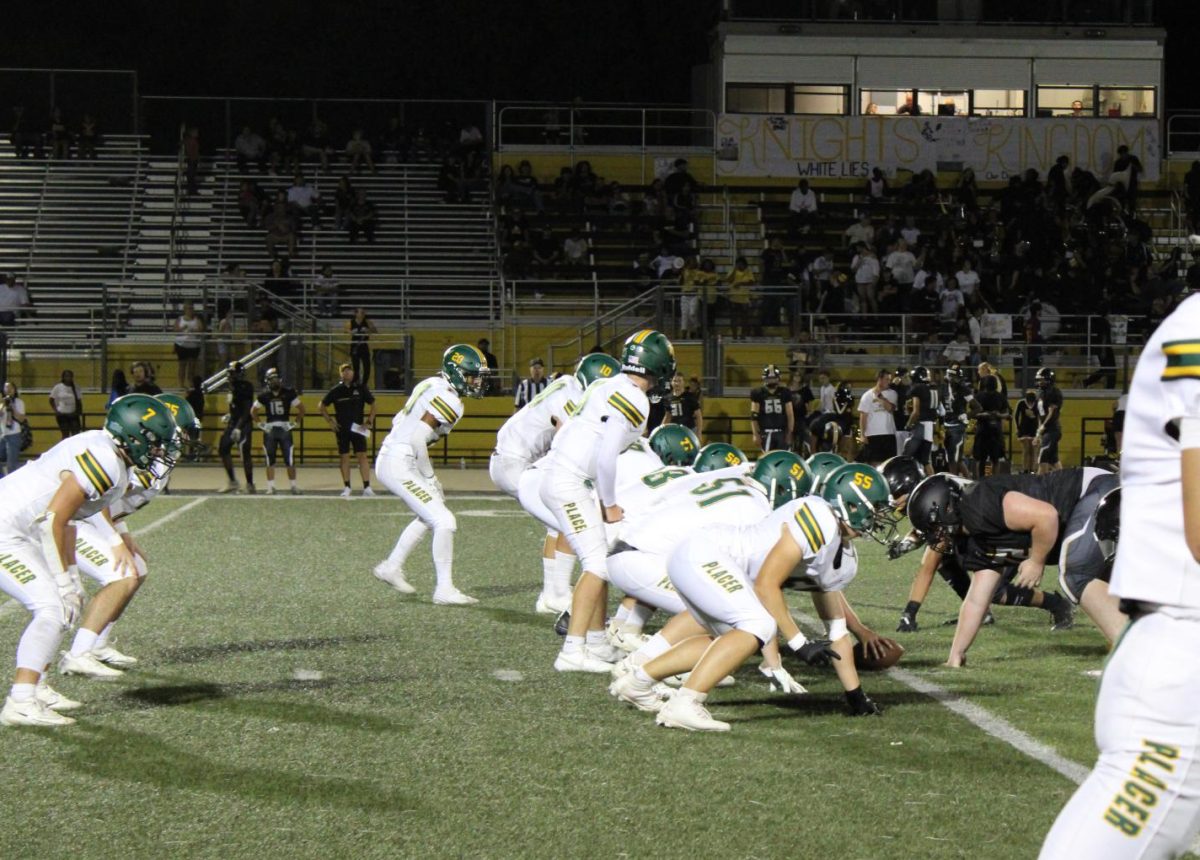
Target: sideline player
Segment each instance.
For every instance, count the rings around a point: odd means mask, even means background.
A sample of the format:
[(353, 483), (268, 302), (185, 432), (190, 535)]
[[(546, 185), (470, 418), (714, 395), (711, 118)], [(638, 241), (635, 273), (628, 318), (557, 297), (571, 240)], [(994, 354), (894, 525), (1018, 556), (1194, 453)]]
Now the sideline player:
[(235, 360), (229, 363), (227, 378), (230, 389), (228, 396), (228, 413), (221, 418), (225, 428), (220, 439), (218, 452), (228, 478), (228, 482), (222, 493), (238, 492), (239, 485), (234, 473), (232, 450), (236, 447), (240, 452), (246, 482), (245, 492), (252, 495), (256, 492), (253, 480), (253, 466), (251, 442), (252, 423), (251, 418), (251, 409), (256, 397), (253, 384), (245, 379), (245, 368), (241, 361)]
[(1100, 755), (1092, 772), (1059, 815), (1042, 848), (1041, 860), (1091, 857), (1120, 860), (1182, 856), (1200, 829), (1200, 768), (1197, 763), (1200, 728), (1200, 593), (1200, 295), (1193, 294), (1162, 322), (1141, 353), (1132, 380), (1125, 419), (1121, 466), (1123, 534), (1117, 552), (1110, 588), (1130, 614), (1131, 621), (1105, 666), (1097, 702), (1094, 732)]
[(661, 332), (646, 329), (629, 336), (623, 348), (621, 373), (611, 378), (599, 380), (589, 386), (575, 416), (555, 437), (541, 485), (541, 497), (579, 558), (583, 572), (573, 592), (568, 632), (554, 664), (557, 671), (610, 672), (610, 664), (589, 651), (603, 653), (609, 648), (603, 628), (607, 590), (605, 580), (607, 549), (605, 525), (618, 522), (624, 517), (615, 495), (618, 455), (645, 432), (650, 392), (666, 393), (676, 369), (673, 346)]
[(969, 475), (969, 467), (965, 459), (965, 437), (968, 420), (968, 411), (974, 398), (973, 394), (965, 380), (965, 375), (960, 364), (954, 362), (946, 369), (941, 389), (941, 401), (943, 409), (944, 446), (946, 451), (949, 471), (953, 474), (965, 476)]
[(376, 474), (385, 486), (408, 505), (416, 517), (403, 531), (388, 558), (374, 568), (375, 576), (405, 594), (415, 593), (404, 574), (404, 563), (426, 533), (433, 529), (432, 550), (436, 579), (433, 602), (440, 605), (467, 605), (479, 602), (455, 587), (452, 580), (454, 534), (457, 528), (455, 516), (447, 508), (440, 483), (436, 477), (428, 453), (428, 444), (449, 435), (464, 413), (461, 396), (483, 397), (483, 381), (488, 369), (486, 361), (477, 349), (466, 344), (456, 344), (445, 350), (439, 374), (425, 379), (416, 386), (397, 415), (376, 459)]
[(1061, 391), (1056, 385), (1056, 374), (1052, 368), (1042, 367), (1036, 373), (1035, 384), (1038, 391), (1037, 412), (1040, 421), (1035, 439), (1035, 443), (1038, 449), (1038, 474), (1044, 474), (1062, 468), (1058, 448), (1062, 433), (1061, 428), (1061, 413), (1063, 398)]
[[(296, 482), (296, 469), (293, 459), (293, 428), (304, 419), (305, 408), (296, 389), (284, 385), (279, 370), (272, 368), (265, 373), (266, 388), (260, 392), (251, 408), (251, 421), (262, 430), (264, 455), (266, 463), (267, 494), (275, 495), (275, 464), (281, 450), (293, 495), (301, 494)], [(259, 426), (259, 413), (265, 409), (266, 421)], [(296, 424), (291, 421), (291, 409), (295, 409)]]
[(764, 454), (776, 450), (789, 450), (793, 436), (795, 420), (793, 394), (789, 389), (780, 385), (781, 373), (777, 365), (769, 364), (762, 369), (763, 386), (751, 391), (750, 417), (754, 443)]
[[(522, 502), (521, 485), (523, 474), (549, 452), (555, 434), (573, 415), (585, 389), (596, 379), (608, 378), (620, 372), (620, 362), (604, 353), (592, 353), (580, 359), (573, 374), (564, 374), (552, 382), (503, 424), (497, 434), (496, 447), (489, 460), (489, 475), (496, 488)], [(559, 614), (570, 607), (570, 577), (576, 560), (565, 538), (548, 525), (542, 553), (543, 586), (535, 605), (535, 611), (544, 614)], [(541, 509), (540, 496), (526, 492), (525, 501), (537, 496), (537, 512), (529, 512), (543, 522), (553, 517)]]
[(134, 559), (108, 518), (107, 509), (126, 490), (130, 466), (149, 469), (161, 461), (178, 430), (168, 410), (155, 397), (134, 394), (117, 399), (109, 408), (103, 430), (88, 431), (61, 441), (43, 455), (0, 480), (0, 588), (32, 614), (17, 646), (15, 681), (0, 713), (0, 723), (7, 725), (62, 726), (75, 721), (52, 710), (79, 707), (44, 685), (44, 674), (67, 628), (79, 619), (83, 593), (75, 563), (70, 521), (93, 518), (105, 530), (117, 568), (132, 571)]
[(100, 528), (94, 520), (82, 520), (75, 523), (75, 554), (79, 571), (102, 586), (84, 608), (82, 620), (70, 648), (59, 663), (59, 670), (64, 674), (78, 674), (104, 678), (118, 677), (123, 668), (136, 664), (139, 660), (119, 651), (109, 643), (113, 628), (143, 583), (148, 571), (146, 554), (130, 531), (125, 518), (144, 507), (165, 489), (180, 453), (191, 454), (200, 444), (201, 425), (189, 403), (181, 396), (171, 393), (157, 395), (171, 413), (182, 435), (167, 448), (166, 454), (153, 469), (130, 468), (128, 485), (124, 493), (108, 509), (115, 530), (133, 557), (133, 571), (119, 568), (109, 548), (105, 529)]
[(930, 384), (930, 374), (926, 367), (919, 365), (912, 369), (911, 374), (912, 385), (907, 390), (907, 418), (903, 429), (909, 433), (901, 454), (912, 458), (920, 465), (926, 476), (933, 474), (931, 458), (935, 427), (938, 421), (939, 389)]
[[(350, 464), (350, 451), (355, 452), (363, 488), (361, 493), (365, 498), (375, 495), (370, 485), (370, 473), (366, 454), (368, 434), (373, 431), (376, 415), (375, 397), (365, 384), (357, 380), (352, 365), (345, 363), (339, 367), (340, 381), (323, 398), (320, 405), (320, 412), (335, 433), (339, 455), (340, 471), (344, 486), (340, 494), (343, 498), (351, 497)], [(330, 415), (328, 409), (331, 404), (334, 408), (334, 416)]]

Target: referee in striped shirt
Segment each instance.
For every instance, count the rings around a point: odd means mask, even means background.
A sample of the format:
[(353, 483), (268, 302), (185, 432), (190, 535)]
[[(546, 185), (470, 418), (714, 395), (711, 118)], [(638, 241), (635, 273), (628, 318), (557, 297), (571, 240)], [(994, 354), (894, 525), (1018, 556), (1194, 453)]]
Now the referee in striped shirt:
[(514, 401), (514, 411), (518, 411), (532, 400), (549, 384), (545, 376), (545, 367), (541, 358), (535, 358), (530, 362), (529, 371), (529, 377), (522, 380), (516, 390)]

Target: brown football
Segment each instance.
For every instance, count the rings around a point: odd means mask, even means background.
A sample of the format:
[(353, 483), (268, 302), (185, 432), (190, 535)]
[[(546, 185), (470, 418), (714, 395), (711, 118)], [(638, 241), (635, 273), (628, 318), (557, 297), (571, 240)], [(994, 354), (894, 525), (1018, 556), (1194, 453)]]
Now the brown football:
[(853, 650), (856, 667), (860, 670), (871, 671), (883, 670), (891, 667), (898, 663), (904, 652), (903, 647), (898, 644), (894, 647), (888, 649), (882, 658), (876, 659), (868, 657), (865, 653), (862, 643), (857, 643)]

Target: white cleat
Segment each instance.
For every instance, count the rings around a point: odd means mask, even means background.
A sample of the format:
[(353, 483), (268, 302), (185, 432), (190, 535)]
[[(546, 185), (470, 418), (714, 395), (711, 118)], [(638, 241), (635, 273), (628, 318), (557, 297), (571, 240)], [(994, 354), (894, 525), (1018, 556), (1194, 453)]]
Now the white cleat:
[(35, 697), (43, 706), (54, 711), (63, 711), (74, 710), (82, 707), (82, 703), (68, 698), (50, 687), (45, 681), (41, 680), (36, 686)]
[[(686, 683), (690, 676), (690, 672), (668, 677), (663, 682), (672, 687), (681, 687)], [(736, 685), (736, 679), (731, 675), (726, 675), (717, 683), (716, 687), (729, 687)]]
[(62, 715), (48, 708), (36, 698), (23, 702), (16, 702), (11, 697), (7, 697), (3, 707), (0, 711), (0, 724), (11, 726), (28, 726), (55, 727), (71, 725), (76, 722), (73, 718)]
[(649, 637), (639, 632), (617, 629), (610, 637), (609, 641), (612, 646), (626, 653), (632, 653), (638, 650), (649, 641)]
[(649, 712), (656, 713), (660, 711), (664, 705), (666, 699), (660, 690), (660, 685), (648, 685), (639, 681), (633, 673), (624, 676), (610, 684), (609, 693), (621, 701), (631, 704), (639, 710)]
[(64, 652), (58, 664), (59, 672), (64, 675), (76, 674), (101, 679), (114, 679), (123, 676), (124, 672), (104, 664), (89, 653), (76, 656), (72, 655), (68, 652)]
[(658, 725), (670, 728), (679, 728), (691, 731), (708, 731), (723, 732), (730, 731), (731, 725), (713, 718), (702, 704), (690, 696), (676, 695), (666, 701), (658, 712), (655, 720)]
[(267, 491), (266, 489), (266, 494), (271, 496), (276, 495), (276, 488), (272, 486), (268, 486)]
[(598, 674), (609, 674), (611, 670), (611, 664), (593, 657), (585, 647), (573, 652), (560, 651), (554, 662), (555, 670), (561, 672), (582, 672)]
[(374, 576), (403, 594), (413, 594), (416, 590), (406, 579), (402, 570), (398, 567), (390, 565), (386, 560), (377, 564), (373, 570)]
[(91, 655), (101, 662), (111, 666), (120, 667), (125, 667), (134, 665), (138, 663), (138, 659), (134, 657), (127, 655), (119, 651), (110, 645), (105, 645), (91, 650)]
[(340, 494), (340, 497), (345, 498), (350, 498), (352, 493), (351, 488), (347, 486), (348, 487), (344, 487)]
[(361, 493), (362, 497), (374, 497), (375, 493), (371, 487), (364, 487)]
[(301, 489), (297, 486), (291, 486), (290, 491), (291, 495), (296, 496), (301, 495)]
[(632, 660), (632, 655), (628, 655), (621, 660), (611, 665), (611, 676), (616, 680), (632, 673), (636, 667)]
[(237, 493), (241, 488), (236, 480), (227, 483), (225, 487), (217, 491), (222, 494)]
[(625, 658), (625, 652), (606, 643), (601, 645), (587, 645), (585, 646), (590, 656), (603, 661), (608, 664), (614, 664)]
[(456, 588), (451, 587), (447, 589), (441, 589), (435, 590), (433, 597), (433, 603), (439, 605), (471, 605), (479, 603), (477, 599), (463, 593)]
[(539, 614), (554, 615), (558, 615), (571, 608), (571, 602), (570, 598), (559, 598), (549, 597), (544, 592), (539, 594), (535, 607), (535, 612)]

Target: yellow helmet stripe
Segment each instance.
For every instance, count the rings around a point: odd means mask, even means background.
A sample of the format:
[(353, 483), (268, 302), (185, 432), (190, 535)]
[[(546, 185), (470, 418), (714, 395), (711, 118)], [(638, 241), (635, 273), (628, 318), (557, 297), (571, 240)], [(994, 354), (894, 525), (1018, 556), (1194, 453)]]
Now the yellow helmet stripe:
[(654, 333), (655, 330), (648, 329), (644, 329), (631, 336), (630, 342), (637, 344), (641, 344), (647, 337)]

